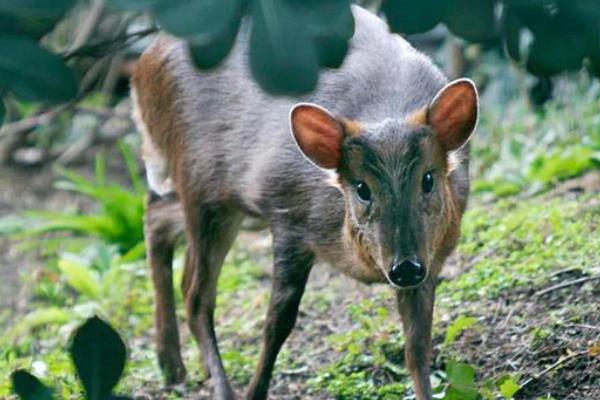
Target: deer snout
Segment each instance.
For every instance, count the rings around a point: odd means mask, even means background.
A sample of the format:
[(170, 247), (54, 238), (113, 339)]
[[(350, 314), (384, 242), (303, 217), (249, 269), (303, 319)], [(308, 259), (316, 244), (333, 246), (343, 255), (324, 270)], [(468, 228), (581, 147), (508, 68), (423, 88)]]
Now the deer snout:
[(427, 275), (427, 270), (424, 264), (420, 262), (407, 259), (402, 260), (404, 261), (392, 263), (389, 272), (389, 279), (396, 286), (404, 288), (420, 285), (425, 279)]

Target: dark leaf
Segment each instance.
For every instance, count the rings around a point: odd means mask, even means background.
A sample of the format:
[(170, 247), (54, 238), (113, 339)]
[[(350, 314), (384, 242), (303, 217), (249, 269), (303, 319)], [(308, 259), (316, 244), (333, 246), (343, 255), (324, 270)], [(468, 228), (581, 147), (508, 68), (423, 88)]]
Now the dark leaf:
[(230, 29), (210, 42), (198, 41), (193, 38), (188, 40), (191, 56), (196, 66), (202, 69), (211, 69), (217, 67), (225, 58), (235, 42), (241, 19), (235, 19), (231, 21), (231, 25)]
[(304, 22), (300, 15), (294, 13), (294, 9), (285, 2), (276, 0), (259, 0), (254, 3), (253, 12), (254, 17), (250, 42), (250, 63), (252, 74), (259, 84), (267, 91), (273, 94), (306, 94), (315, 88), (318, 78), (318, 59), (313, 41), (307, 30)]
[(184, 38), (193, 38), (196, 43), (208, 44), (230, 30), (233, 25), (234, 20), (241, 18), (241, 0), (192, 0), (181, 1), (181, 0), (161, 4), (155, 11), (156, 18), (161, 27), (171, 33)]
[(4, 118), (6, 114), (6, 110), (4, 102), (0, 97), (0, 125), (2, 125)]
[(348, 51), (349, 45), (348, 40), (330, 37), (317, 37), (314, 39), (316, 48), (319, 65), (330, 68), (339, 68), (342, 64)]
[(475, 42), (481, 42), (492, 39), (497, 35), (496, 29), (495, 8), (495, 0), (455, 0), (450, 2), (444, 19), (449, 30), (454, 34), (468, 41)]
[[(106, 0), (107, 6), (127, 11), (149, 11), (160, 4), (161, 2), (170, 1), (168, 0)], [(172, 0), (173, 4), (179, 0)]]
[(354, 19), (349, 0), (311, 0), (297, 1), (289, 2), (294, 8), (296, 13), (304, 16), (309, 33), (316, 37), (330, 37), (348, 40), (354, 35)]
[(26, 100), (37, 101), (60, 102), (69, 100), (75, 96), (77, 91), (77, 84), (73, 73), (65, 64), (62, 58), (38, 46), (34, 41), (19, 37), (4, 35), (0, 37), (0, 47), (2, 51), (0, 55), (0, 84), (20, 98)]
[(23, 18), (4, 15), (0, 14), (0, 34), (7, 34), (21, 36), (26, 36), (35, 40), (38, 40), (53, 29), (56, 23), (56, 19), (52, 18)]
[(14, 392), (23, 400), (52, 400), (53, 398), (52, 391), (34, 376), (23, 370), (18, 370), (12, 373), (11, 378)]
[(432, 0), (423, 0), (419, 1), (407, 0), (384, 0), (382, 7), (392, 31), (404, 34), (422, 33), (432, 29), (440, 22), (445, 12), (446, 1)]
[(57, 19), (61, 17), (76, 4), (76, 0), (2, 0), (0, 3), (0, 14), (26, 18), (32, 18)]
[(347, 53), (349, 46), (349, 41), (352, 37), (354, 33), (354, 19), (349, 1), (345, 0), (309, 0), (302, 2), (297, 2), (293, 3), (296, 15), (301, 15), (305, 18), (307, 30), (313, 40), (317, 54), (319, 65), (331, 68), (338, 68), (342, 63)]
[(126, 346), (116, 331), (109, 325), (98, 317), (94, 317), (87, 320), (76, 332), (71, 344), (70, 353), (84, 387), (88, 400), (104, 400), (108, 398), (114, 386), (118, 383), (124, 368), (126, 357)]
[(199, 68), (209, 69), (215, 67), (226, 57), (235, 41), (241, 21), (242, 6), (240, 0), (209, 0), (207, 1), (182, 2), (160, 8), (156, 13), (157, 19), (163, 28), (174, 34), (188, 39), (192, 59)]
[(585, 48), (582, 38), (575, 34), (557, 32), (550, 30), (544, 31), (534, 32), (534, 39), (530, 46), (527, 64), (527, 69), (533, 74), (539, 76), (552, 76), (566, 70), (576, 70), (580, 68), (585, 54)]
[(518, 17), (512, 8), (506, 7), (503, 15), (502, 24), (502, 28), (504, 47), (506, 54), (513, 60), (519, 64), (522, 60), (520, 46), (522, 41), (520, 41), (522, 26)]

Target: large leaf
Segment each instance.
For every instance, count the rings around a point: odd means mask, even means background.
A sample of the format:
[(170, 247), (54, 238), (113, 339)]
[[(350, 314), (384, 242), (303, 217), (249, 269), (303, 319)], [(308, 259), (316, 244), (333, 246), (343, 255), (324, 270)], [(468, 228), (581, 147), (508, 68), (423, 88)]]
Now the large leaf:
[(36, 101), (59, 102), (68, 101), (77, 94), (77, 84), (73, 73), (65, 64), (62, 58), (38, 46), (34, 41), (24, 38), (6, 35), (1, 35), (0, 40), (0, 80), (0, 84), (20, 98), (26, 100)]
[(342, 63), (348, 51), (349, 45), (349, 41), (352, 37), (354, 33), (354, 19), (349, 0), (308, 0), (303, 2), (297, 2), (291, 3), (295, 8), (294, 13), (303, 16), (308, 32), (313, 39), (317, 54), (319, 65), (332, 68), (338, 68)]
[(476, 400), (478, 397), (478, 391), (475, 382), (475, 371), (473, 367), (467, 364), (456, 362), (451, 360), (447, 363), (446, 372), (449, 384), (445, 399), (452, 400)]
[(79, 376), (83, 384), (88, 400), (107, 400), (114, 387), (118, 382), (123, 372), (126, 358), (126, 346), (116, 331), (109, 325), (98, 317), (93, 317), (85, 322), (76, 332), (70, 348), (70, 353)]
[[(107, 5), (110, 7), (119, 9), (127, 11), (148, 11), (155, 7), (159, 6), (160, 4), (169, 0), (105, 0)], [(171, 0), (172, 2), (181, 1), (179, 0)]]
[(294, 9), (285, 2), (277, 0), (256, 0), (253, 9), (253, 24), (250, 39), (250, 65), (253, 76), (264, 89), (273, 94), (306, 94), (315, 88), (318, 78), (318, 60), (314, 44), (300, 15), (294, 14)]
[(193, 38), (197, 41), (203, 41), (208, 42), (213, 40), (226, 31), (232, 20), (241, 18), (241, 0), (180, 0), (161, 4), (155, 11), (156, 19), (161, 26), (163, 28), (171, 33), (184, 38)]
[(197, 66), (204, 69), (214, 68), (227, 56), (235, 41), (241, 21), (242, 11), (241, 0), (212, 0), (192, 1), (188, 0), (164, 4), (155, 11), (156, 18), (162, 27), (171, 33), (188, 39), (192, 59)]
[(34, 376), (23, 370), (17, 370), (11, 374), (13, 390), (22, 400), (52, 400), (53, 398), (52, 391)]
[(449, 30), (456, 35), (471, 42), (480, 42), (492, 39), (497, 35), (495, 13), (495, 0), (454, 0), (449, 3), (444, 20)]
[(546, 30), (535, 32), (535, 37), (529, 48), (529, 56), (527, 62), (527, 68), (532, 74), (542, 76), (550, 76), (555, 75), (566, 70), (576, 70), (580, 68), (585, 54), (585, 45), (581, 37), (575, 33), (569, 32), (558, 32), (550, 28)]
[(25, 18), (40, 18), (57, 19), (62, 16), (75, 5), (76, 0), (2, 0), (0, 3), (0, 14), (15, 16)]
[(523, 27), (517, 13), (516, 13), (514, 9), (507, 6), (503, 12), (502, 21), (502, 29), (504, 49), (507, 55), (513, 60), (518, 63), (522, 62), (521, 51), (521, 32)]
[(407, 0), (384, 0), (382, 7), (392, 31), (405, 34), (412, 34), (425, 32), (435, 27), (441, 20), (445, 12), (447, 1), (431, 0), (423, 0), (419, 1)]

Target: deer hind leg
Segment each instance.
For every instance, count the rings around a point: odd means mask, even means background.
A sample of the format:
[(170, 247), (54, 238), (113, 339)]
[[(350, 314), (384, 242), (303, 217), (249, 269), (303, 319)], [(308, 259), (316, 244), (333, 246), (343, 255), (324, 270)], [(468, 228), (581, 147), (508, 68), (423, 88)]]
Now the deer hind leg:
[(197, 203), (185, 205), (188, 239), (188, 247), (183, 282), (183, 289), (189, 326), (201, 350), (205, 368), (213, 383), (214, 391), (214, 399), (225, 400), (233, 399), (234, 395), (225, 373), (218, 348), (214, 327), (214, 313), (217, 281), (224, 260), (237, 234), (242, 218), (241, 213), (221, 205), (209, 205)]
[(146, 198), (147, 207), (144, 223), (148, 262), (150, 267), (155, 296), (155, 309), (156, 347), (159, 364), (166, 382), (169, 385), (183, 382), (186, 375), (186, 370), (181, 357), (179, 336), (176, 316), (172, 267), (173, 256), (176, 240), (183, 234), (183, 216), (181, 206), (176, 196), (172, 193), (161, 197), (152, 191)]

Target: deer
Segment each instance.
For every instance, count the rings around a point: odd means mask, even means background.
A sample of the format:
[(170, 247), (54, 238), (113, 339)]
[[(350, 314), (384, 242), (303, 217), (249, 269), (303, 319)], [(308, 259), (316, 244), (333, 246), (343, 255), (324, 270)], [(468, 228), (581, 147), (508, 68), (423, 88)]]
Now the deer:
[(479, 101), (475, 83), (465, 78), (449, 81), (427, 56), (416, 50), (375, 15), (354, 5), (355, 31), (348, 54), (340, 68), (322, 71), (316, 90), (303, 97), (276, 97), (263, 92), (251, 77), (247, 60), (248, 36), (241, 33), (226, 60), (215, 70), (199, 71), (192, 64), (186, 42), (163, 33), (141, 55), (131, 79), (133, 117), (142, 137), (142, 153), (149, 186), (145, 224), (147, 252), (155, 293), (156, 345), (159, 363), (167, 385), (185, 381), (186, 371), (181, 354), (174, 296), (172, 262), (178, 234), (185, 234), (186, 250), (182, 287), (188, 326), (200, 348), (204, 369), (211, 380), (214, 399), (236, 398), (224, 369), (215, 333), (214, 309), (219, 273), (245, 216), (263, 219), (271, 229), (273, 257), (272, 287), (258, 364), (245, 394), (245, 399), (266, 399), (277, 355), (294, 326), (311, 269), (319, 261), (362, 283), (388, 285), (394, 293), (405, 337), (405, 363), (411, 375), (417, 400), (432, 399), (430, 376), (432, 318), (436, 281), (445, 260), (456, 247), (469, 192), (469, 141), (478, 123)]

